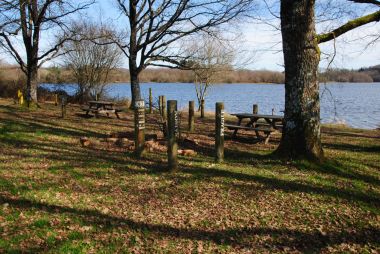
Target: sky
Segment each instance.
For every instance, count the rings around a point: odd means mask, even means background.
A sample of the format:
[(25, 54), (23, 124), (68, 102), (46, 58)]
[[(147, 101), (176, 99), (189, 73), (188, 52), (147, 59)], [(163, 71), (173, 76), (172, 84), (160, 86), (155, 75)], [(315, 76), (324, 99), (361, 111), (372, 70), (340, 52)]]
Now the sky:
[[(262, 69), (279, 71), (283, 71), (283, 56), (281, 50), (281, 33), (269, 26), (252, 21), (237, 26), (241, 35), (242, 46), (245, 52), (252, 52), (253, 60), (248, 64), (243, 67), (247, 69)], [(372, 66), (380, 64), (380, 41), (370, 47), (366, 47), (368, 40), (358, 39), (366, 35), (375, 33), (380, 34), (380, 23), (365, 26), (350, 32), (343, 36), (338, 38), (335, 44), (336, 54), (331, 66), (335, 68), (355, 69)], [(111, 21), (113, 25), (118, 28), (128, 27), (126, 20), (122, 20), (116, 5), (115, 0), (98, 0), (96, 4), (89, 8), (83, 15), (83, 17), (97, 21), (101, 20), (106, 21)], [(331, 55), (334, 51), (334, 42), (328, 42), (321, 45), (322, 53), (320, 67), (322, 69), (326, 68), (329, 64), (331, 59)], [(43, 43), (48, 44), (50, 39), (48, 35), (43, 37)], [(56, 60), (44, 66), (60, 63)], [(127, 59), (125, 59), (123, 67), (128, 68), (127, 63)]]
[[(355, 69), (372, 66), (380, 64), (380, 41), (372, 46), (366, 47), (369, 40), (357, 39), (368, 34), (376, 33), (380, 35), (380, 23), (368, 25), (347, 33), (347, 34), (337, 39), (335, 43), (336, 51), (334, 61), (330, 64), (331, 56), (334, 51), (334, 42), (328, 42), (320, 45), (322, 53), (320, 67), (322, 69), (326, 68), (329, 64), (335, 68)], [(270, 26), (251, 21), (244, 23), (244, 25), (239, 26), (240, 32), (243, 36), (242, 41), (246, 51), (252, 51), (255, 59), (245, 68), (252, 69), (265, 69), (270, 70), (283, 71), (283, 55), (281, 49), (281, 31), (275, 30)], [(92, 18), (97, 19), (108, 19), (112, 20), (116, 26), (128, 25), (116, 20), (120, 15), (113, 0), (99, 0), (97, 4), (88, 11), (88, 15)]]

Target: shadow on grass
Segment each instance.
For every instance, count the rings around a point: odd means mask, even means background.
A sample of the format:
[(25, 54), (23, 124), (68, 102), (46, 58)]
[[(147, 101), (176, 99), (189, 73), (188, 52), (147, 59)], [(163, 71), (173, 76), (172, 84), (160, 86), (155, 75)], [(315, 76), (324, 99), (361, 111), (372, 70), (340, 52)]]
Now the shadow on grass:
[[(340, 188), (335, 186), (323, 185), (317, 185), (297, 180), (285, 180), (281, 179), (276, 176), (271, 177), (259, 175), (253, 170), (251, 174), (240, 172), (234, 172), (233, 168), (229, 170), (215, 168), (208, 168), (196, 166), (183, 166), (181, 172), (193, 175), (194, 176), (186, 181), (200, 180), (205, 181), (210, 181), (216, 177), (232, 179), (248, 182), (256, 182), (264, 184), (269, 189), (277, 189), (289, 192), (293, 192), (314, 193), (337, 198), (364, 203), (375, 208), (379, 208), (380, 200), (376, 193), (368, 192), (353, 188)], [(43, 159), (47, 158), (56, 161), (66, 162), (80, 164), (85, 167), (99, 166), (99, 163), (107, 164), (112, 162), (113, 168), (132, 174), (160, 174), (167, 172), (166, 163), (162, 163), (162, 157), (154, 158), (150, 156), (142, 159), (134, 158), (131, 153), (116, 152), (84, 148), (68, 148), (63, 144), (56, 144), (52, 143), (44, 147), (37, 143), (25, 141), (28, 147), (33, 147), (45, 153), (41, 155), (32, 154), (24, 156), (35, 158), (39, 156)], [(349, 179), (355, 179), (379, 185), (379, 181), (374, 177), (352, 172), (345, 172), (339, 165), (325, 164), (327, 165), (313, 168), (309, 166), (297, 165), (305, 170), (313, 170), (342, 177)], [(260, 155), (254, 154), (255, 160), (251, 164), (256, 164), (265, 165), (265, 168), (270, 167), (274, 167), (279, 165), (284, 166), (274, 155)], [(242, 159), (246, 165), (245, 159), (252, 158), (252, 153), (234, 151), (235, 155), (239, 163)], [(128, 170), (128, 164), (145, 169), (140, 172), (132, 170)], [(1, 142), (8, 142), (12, 144), (13, 140), (6, 140), (2, 139)], [(182, 158), (182, 160), (191, 160), (188, 158)], [(198, 162), (204, 162), (200, 158)], [(15, 155), (19, 153), (15, 150)]]
[(378, 145), (373, 145), (367, 146), (348, 144), (334, 144), (328, 143), (330, 144), (324, 144), (324, 147), (330, 149), (345, 151), (356, 152), (377, 153), (380, 153), (380, 146)]
[[(338, 136), (346, 138), (359, 138), (376, 139), (380, 139), (380, 136), (370, 135), (365, 135), (362, 133), (356, 133), (352, 131), (348, 131), (342, 132), (344, 131), (337, 131), (335, 128), (334, 130), (327, 128), (322, 128), (323, 133), (328, 134), (335, 136)], [(379, 131), (380, 129), (380, 128), (378, 129)]]
[[(205, 241), (210, 241), (218, 244), (228, 245), (239, 248), (253, 248), (258, 247), (275, 250), (285, 248), (289, 248), (301, 251), (318, 251), (330, 245), (337, 245), (342, 243), (349, 244), (377, 244), (380, 240), (380, 229), (370, 226), (364, 228), (360, 227), (355, 232), (342, 230), (341, 232), (333, 232), (322, 235), (319, 231), (310, 231), (308, 232), (283, 228), (255, 227), (208, 230), (200, 228), (178, 228), (173, 226), (162, 224), (151, 224), (142, 222), (138, 222), (130, 219), (112, 215), (104, 214), (96, 210), (80, 209), (42, 203), (25, 199), (17, 199), (0, 196), (0, 203), (7, 203), (12, 207), (20, 209), (36, 209), (53, 214), (64, 214), (79, 217), (83, 223), (97, 227), (96, 233), (108, 232), (111, 228), (118, 228), (118, 230), (131, 230), (139, 232), (149, 232), (151, 237), (158, 237), (156, 238), (168, 237), (188, 240)], [(43, 246), (40, 248), (33, 248), (28, 251), (45, 251), (59, 247), (60, 242), (53, 246)], [(266, 240), (258, 242), (252, 241), (256, 236)]]
[(376, 185), (380, 186), (380, 179), (375, 176), (358, 172), (359, 169), (351, 169), (339, 162), (335, 160), (330, 159), (322, 164), (315, 164), (305, 161), (299, 161), (295, 162), (295, 166), (299, 169), (303, 171), (309, 171), (309, 172), (313, 171), (325, 174), (330, 175), (336, 176), (344, 178), (348, 180), (357, 180)]
[(309, 184), (305, 182), (285, 180), (281, 179), (258, 175), (253, 175), (230, 171), (223, 170), (219, 169), (191, 168), (185, 171), (186, 173), (195, 174), (199, 179), (201, 174), (205, 180), (215, 177), (222, 177), (240, 180), (243, 181), (252, 181), (264, 184), (269, 189), (275, 189), (287, 192), (298, 192), (314, 194), (319, 194), (336, 198), (344, 199), (349, 201), (362, 202), (375, 208), (379, 208), (380, 200), (376, 193), (366, 193), (353, 189), (344, 189), (331, 186), (317, 186)]
[[(24, 134), (33, 134), (37, 132), (37, 131), (41, 131), (46, 134), (66, 137), (69, 136), (77, 137), (86, 136), (95, 137), (99, 138), (105, 136), (97, 132), (63, 127), (55, 126), (48, 122), (44, 124), (45, 123), (25, 122), (18, 122), (5, 120), (1, 122), (5, 125), (0, 129), (0, 136), (1, 134), (5, 135), (10, 132), (16, 132)], [(11, 142), (19, 142), (16, 138), (14, 141), (8, 140)]]

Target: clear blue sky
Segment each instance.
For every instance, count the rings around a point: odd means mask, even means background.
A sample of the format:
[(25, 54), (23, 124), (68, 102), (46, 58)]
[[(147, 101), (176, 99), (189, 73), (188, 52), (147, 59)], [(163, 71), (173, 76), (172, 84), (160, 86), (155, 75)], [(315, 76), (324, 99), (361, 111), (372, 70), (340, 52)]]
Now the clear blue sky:
[[(370, 47), (365, 49), (367, 41), (363, 40), (355, 40), (365, 33), (375, 33), (380, 34), (380, 24), (375, 25), (370, 25), (364, 28), (360, 28), (356, 31), (350, 32), (346, 35), (338, 39), (336, 44), (337, 52), (335, 59), (333, 63), (333, 67), (341, 68), (356, 69), (362, 67), (371, 66), (380, 64), (380, 42)], [(248, 24), (241, 29), (246, 41), (244, 44), (249, 50), (256, 51), (256, 60), (247, 67), (253, 69), (266, 69), (282, 71), (283, 59), (281, 48), (281, 36), (278, 31), (274, 31), (269, 27), (264, 25)], [(104, 20), (111, 19), (116, 26), (124, 27), (128, 25), (125, 21), (117, 21), (119, 14), (114, 0), (98, 0), (98, 3), (89, 9), (88, 13), (92, 18), (96, 19), (100, 18)], [(321, 46), (322, 51), (326, 53), (333, 53), (333, 43), (326, 43)], [(326, 59), (321, 61), (321, 68), (325, 68), (330, 60)], [(322, 58), (327, 58), (327, 55), (322, 55)]]
[[(265, 69), (283, 71), (283, 58), (281, 48), (281, 36), (279, 31), (274, 31), (271, 27), (264, 25), (258, 25), (252, 24), (244, 24), (241, 30), (245, 42), (244, 46), (248, 51), (255, 52), (255, 60), (250, 64), (245, 68), (254, 69)], [(357, 69), (361, 67), (366, 67), (380, 64), (380, 41), (369, 48), (364, 49), (368, 41), (361, 39), (356, 39), (367, 33), (374, 33), (380, 35), (380, 23), (369, 25), (363, 28), (360, 28), (343, 36), (338, 39), (336, 44), (337, 54), (332, 66), (338, 68)], [(99, 0), (96, 4), (90, 7), (86, 12), (89, 18), (96, 21), (103, 20), (110, 20), (116, 27), (121, 29), (128, 26), (127, 20), (120, 19), (120, 15), (115, 0)], [(322, 52), (329, 53), (333, 53), (333, 43), (326, 43), (321, 46)], [(328, 62), (327, 60), (321, 60), (320, 68), (325, 68)], [(49, 37), (45, 36), (43, 43), (49, 44)], [(322, 55), (322, 58), (326, 58), (326, 55)], [(127, 64), (124, 64), (124, 67), (128, 68)], [(127, 63), (127, 59), (125, 59), (124, 63)]]

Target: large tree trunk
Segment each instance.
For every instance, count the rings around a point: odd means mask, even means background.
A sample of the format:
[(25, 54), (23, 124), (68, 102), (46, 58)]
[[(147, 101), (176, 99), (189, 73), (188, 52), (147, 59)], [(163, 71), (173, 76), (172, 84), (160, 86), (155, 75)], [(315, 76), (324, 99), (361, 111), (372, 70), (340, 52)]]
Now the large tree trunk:
[(135, 104), (135, 102), (136, 100), (140, 100), (141, 99), (141, 95), (139, 77), (139, 73), (131, 68), (130, 67), (130, 72), (131, 90), (132, 99), (131, 108), (133, 108)]
[(28, 68), (27, 75), (27, 82), (26, 86), (27, 90), (27, 102), (28, 106), (33, 102), (37, 103), (37, 98), (38, 78), (38, 66), (31, 66)]
[(129, 60), (129, 66), (131, 86), (131, 91), (132, 99), (131, 108), (134, 108), (135, 102), (136, 100), (140, 100), (141, 96), (139, 80), (139, 75), (141, 71), (141, 68), (138, 68), (137, 61), (138, 50), (137, 43), (137, 35), (138, 27), (137, 29), (138, 20), (137, 22), (138, 16), (136, 9), (137, 1), (129, 1), (129, 7), (130, 13), (129, 17), (130, 23), (130, 36), (129, 55), (130, 53)]
[(320, 54), (315, 27), (315, 18), (314, 14), (315, 0), (281, 0), (281, 26), (283, 41), (283, 45), (285, 68), (285, 120), (281, 142), (277, 152), (281, 155), (288, 158), (305, 158), (319, 161), (323, 159), (323, 152), (321, 143), (320, 122), (320, 108), (318, 74), (318, 67), (320, 58)]

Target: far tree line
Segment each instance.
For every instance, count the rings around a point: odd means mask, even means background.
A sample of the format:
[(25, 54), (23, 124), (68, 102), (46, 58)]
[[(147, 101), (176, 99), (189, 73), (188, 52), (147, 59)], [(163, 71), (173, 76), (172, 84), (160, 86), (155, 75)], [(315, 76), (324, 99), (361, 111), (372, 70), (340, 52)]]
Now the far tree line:
[[(267, 70), (250, 70), (238, 69), (223, 72), (214, 83), (226, 84), (245, 83), (249, 84), (256, 83), (264, 84), (268, 83), (273, 84), (284, 84), (285, 77), (283, 72)], [(356, 70), (344, 69), (330, 69), (326, 71), (320, 72), (319, 77), (320, 82), (336, 82), (359, 83), (363, 83), (380, 82), (380, 66), (375, 66), (371, 67), (367, 67)], [(153, 69), (147, 69), (142, 72), (141, 77), (141, 82), (158, 83), (194, 83), (196, 79), (193, 72), (188, 70), (171, 69), (163, 68), (157, 68)], [(76, 83), (77, 80), (68, 66), (51, 66), (53, 67), (41, 68), (39, 74), (39, 83), (59, 84)], [(13, 84), (18, 82), (25, 83), (25, 79), (23, 74), (19, 67), (14, 65), (10, 65), (3, 62), (0, 66), (0, 97), (6, 97), (2, 92), (6, 89), (12, 89)], [(122, 68), (116, 68), (111, 70), (104, 83), (129, 83), (129, 70)], [(22, 89), (21, 86), (12, 90)], [(11, 97), (14, 94), (9, 93)]]

